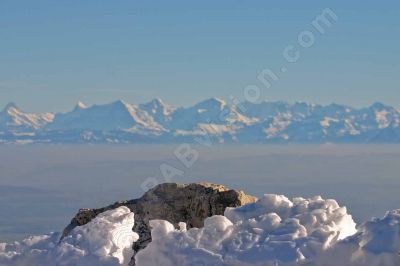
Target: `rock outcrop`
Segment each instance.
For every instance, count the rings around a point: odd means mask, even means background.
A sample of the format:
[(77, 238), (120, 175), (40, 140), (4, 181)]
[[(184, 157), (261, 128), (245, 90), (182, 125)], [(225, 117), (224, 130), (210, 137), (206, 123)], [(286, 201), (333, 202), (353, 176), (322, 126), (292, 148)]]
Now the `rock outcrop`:
[(166, 183), (157, 186), (144, 194), (141, 198), (127, 201), (120, 201), (106, 207), (97, 209), (81, 209), (71, 222), (65, 229), (63, 233), (63, 238), (67, 235), (76, 227), (86, 224), (102, 212), (124, 206), (128, 207), (135, 215), (135, 223), (133, 231), (139, 234), (139, 240), (133, 246), (135, 253), (144, 248), (151, 242), (151, 233), (149, 223), (150, 220), (160, 219), (169, 221), (177, 227), (179, 222), (185, 222), (188, 229), (194, 227), (202, 228), (205, 218), (215, 215), (222, 215), (227, 207), (238, 207), (257, 201), (255, 197), (247, 195), (243, 192), (229, 189), (221, 185), (206, 183), (184, 184)]

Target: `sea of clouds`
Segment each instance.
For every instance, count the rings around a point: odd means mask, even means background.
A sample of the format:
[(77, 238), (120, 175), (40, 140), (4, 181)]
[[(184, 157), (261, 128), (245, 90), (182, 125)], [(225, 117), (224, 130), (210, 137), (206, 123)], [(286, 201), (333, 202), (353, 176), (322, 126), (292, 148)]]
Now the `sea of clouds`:
[[(373, 219), (357, 227), (350, 214), (334, 200), (324, 200), (320, 196), (308, 199), (300, 198), (289, 199), (281, 195), (265, 195), (258, 202), (241, 207), (226, 209), (224, 216), (214, 216), (206, 219), (203, 228), (193, 228), (188, 230), (183, 222), (178, 230), (170, 222), (159, 220), (151, 221), (153, 241), (135, 256), (137, 266), (158, 266), (197, 265), (202, 266), (221, 265), (246, 266), (250, 265), (275, 266), (310, 265), (321, 266), (400, 266), (400, 210), (389, 212), (381, 219)], [(134, 224), (134, 215), (125, 206), (117, 209), (105, 212), (84, 226), (75, 228), (68, 237), (59, 242), (60, 234), (56, 233), (44, 236), (33, 237), (11, 244), (0, 244), (0, 265), (16, 265), (20, 266), (35, 265), (74, 265), (78, 266), (107, 265), (127, 265), (133, 256), (132, 243), (138, 239), (138, 235), (131, 230)]]

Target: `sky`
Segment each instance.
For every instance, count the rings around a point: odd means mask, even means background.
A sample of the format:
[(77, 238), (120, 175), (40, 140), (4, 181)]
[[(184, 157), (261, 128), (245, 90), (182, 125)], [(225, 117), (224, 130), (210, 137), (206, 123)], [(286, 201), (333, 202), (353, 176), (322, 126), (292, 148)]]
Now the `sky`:
[[(305, 101), (315, 103), (328, 104), (333, 102), (357, 106), (366, 106), (378, 101), (400, 108), (399, 78), (400, 68), (400, 22), (400, 2), (394, 1), (330, 1), (254, 1), (225, 0), (183, 1), (145, 1), (123, 0), (114, 1), (92, 0), (79, 1), (29, 0), (1, 0), (0, 8), (0, 107), (12, 101), (27, 111), (68, 111), (79, 101), (89, 104), (105, 103), (120, 99), (133, 103), (142, 103), (157, 97), (171, 104), (187, 106), (204, 99), (212, 97), (244, 99), (245, 88), (257, 86), (261, 100)], [(330, 27), (326, 26), (322, 35), (311, 23), (327, 7), (338, 17)], [(278, 78), (268, 88), (257, 77), (266, 68), (277, 74)], [(296, 62), (288, 62), (282, 54), (288, 44), (301, 54)], [(312, 38), (312, 47), (302, 47), (298, 39), (299, 35), (307, 42)]]

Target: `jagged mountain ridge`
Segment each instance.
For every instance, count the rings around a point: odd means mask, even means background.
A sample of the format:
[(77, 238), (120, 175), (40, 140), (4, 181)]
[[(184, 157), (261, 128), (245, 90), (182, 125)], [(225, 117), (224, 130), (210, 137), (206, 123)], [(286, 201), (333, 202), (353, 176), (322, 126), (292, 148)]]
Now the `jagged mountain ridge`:
[(8, 103), (5, 107), (0, 113), (0, 130), (14, 130), (18, 131), (22, 129), (27, 131), (32, 130), (36, 130), (41, 128), (47, 124), (53, 121), (54, 117), (54, 114), (48, 113), (40, 114), (36, 114), (24, 112), (20, 110), (18, 106), (14, 103)]
[(109, 104), (87, 106), (80, 101), (71, 112), (51, 114), (53, 113), (37, 114), (25, 112), (12, 103), (8, 104), (0, 114), (0, 143), (160, 143), (185, 142), (198, 142), (199, 138), (206, 137), (213, 141), (220, 143), (274, 143), (278, 142), (321, 143), (329, 142), (348, 143), (359, 143), (382, 142), (395, 143), (400, 141), (400, 111), (393, 107), (378, 103), (359, 109), (343, 105), (333, 104), (325, 106), (300, 102), (292, 103), (267, 101), (259, 103), (245, 102), (235, 106), (217, 98), (211, 98), (189, 107), (172, 107), (160, 99), (155, 99), (145, 104), (133, 105), (120, 100)]

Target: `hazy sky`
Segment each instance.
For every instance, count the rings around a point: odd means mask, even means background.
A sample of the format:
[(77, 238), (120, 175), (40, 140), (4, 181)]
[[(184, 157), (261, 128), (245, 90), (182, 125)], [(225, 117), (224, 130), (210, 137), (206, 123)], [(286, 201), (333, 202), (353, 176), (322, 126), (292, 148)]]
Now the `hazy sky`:
[[(12, 100), (28, 111), (61, 111), (70, 109), (79, 99), (89, 104), (109, 102), (120, 98), (133, 103), (143, 102), (159, 96), (171, 104), (188, 105), (205, 98), (216, 96), (229, 99), (230, 94), (242, 99), (244, 86), (255, 84), (261, 88), (263, 99), (326, 103), (335, 102), (359, 106), (378, 101), (400, 107), (399, 79), (400, 67), (400, 5), (399, 1), (329, 1), (302, 1), (290, 2), (257, 0), (251, 1), (224, 0), (182, 1), (136, 1), (132, 0), (104, 1), (98, 0), (68, 1), (41, 0), (37, 1), (1, 0), (0, 8), (0, 106)], [(312, 47), (299, 49), (301, 58), (295, 63), (287, 63), (281, 53), (287, 45), (299, 46), (297, 37), (304, 30), (312, 32), (315, 39)], [(326, 8), (331, 8), (339, 19), (321, 36), (310, 23)], [(279, 79), (269, 88), (263, 87), (256, 77), (266, 67), (279, 74)], [(285, 73), (280, 72), (283, 65), (288, 69)]]

